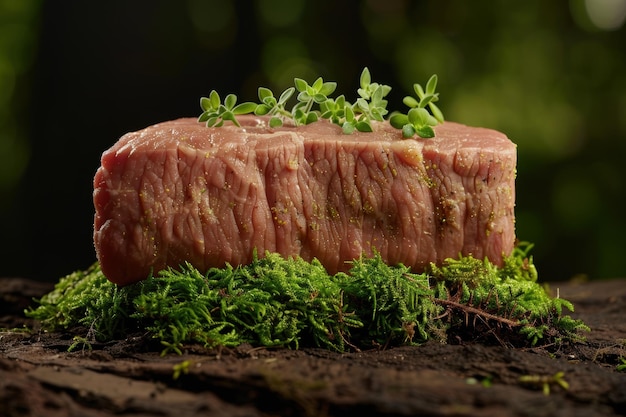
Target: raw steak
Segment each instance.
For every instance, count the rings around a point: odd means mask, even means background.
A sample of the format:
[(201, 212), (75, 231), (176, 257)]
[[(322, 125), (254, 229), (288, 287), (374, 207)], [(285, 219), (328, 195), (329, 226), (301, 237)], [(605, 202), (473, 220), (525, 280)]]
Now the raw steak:
[(402, 139), (401, 132), (385, 122), (375, 124), (373, 133), (342, 134), (340, 127), (324, 120), (302, 127), (268, 128), (266, 118), (240, 116), (241, 129), (230, 124), (211, 129), (193, 119), (180, 119), (159, 124), (126, 135), (104, 153), (94, 181), (95, 227), (94, 242), (103, 273), (113, 282), (123, 285), (141, 280), (162, 269), (188, 261), (199, 269), (250, 263), (255, 249), (260, 257), (267, 251), (308, 259), (317, 258), (331, 273), (349, 269), (351, 260), (378, 251), (389, 264), (402, 263), (419, 272), (431, 262), (439, 263), (446, 258), (470, 254), (499, 264), (513, 249), (515, 237), (514, 222), (516, 147), (503, 133), (447, 122), (435, 128), (436, 137), (429, 139)]

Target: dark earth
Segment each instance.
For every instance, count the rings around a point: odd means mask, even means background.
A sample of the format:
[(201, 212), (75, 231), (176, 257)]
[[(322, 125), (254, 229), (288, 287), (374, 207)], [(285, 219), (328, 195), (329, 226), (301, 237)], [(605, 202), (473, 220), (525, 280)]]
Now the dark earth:
[[(446, 344), (431, 342), (418, 346), (409, 346), (341, 354), (319, 349), (288, 350), (241, 346), (236, 349), (207, 350), (199, 346), (188, 346), (182, 356), (171, 354), (161, 357), (160, 349), (140, 334), (108, 343), (79, 344), (68, 353), (76, 335), (85, 335), (84, 328), (69, 332), (49, 333), (38, 330), (38, 325), (24, 316), (23, 311), (36, 298), (51, 290), (51, 285), (20, 279), (7, 278), (0, 281), (0, 416), (35, 416), (39, 417), (92, 416), (345, 416), (372, 415), (397, 416), (609, 416), (626, 415), (626, 369), (620, 371), (619, 365), (626, 365), (626, 280), (550, 284), (551, 290), (574, 303), (576, 310), (571, 316), (582, 320), (592, 329), (585, 342), (520, 349), (509, 347), (504, 339), (490, 344), (478, 341), (470, 331)], [(569, 385), (567, 389), (556, 382), (558, 372)]]

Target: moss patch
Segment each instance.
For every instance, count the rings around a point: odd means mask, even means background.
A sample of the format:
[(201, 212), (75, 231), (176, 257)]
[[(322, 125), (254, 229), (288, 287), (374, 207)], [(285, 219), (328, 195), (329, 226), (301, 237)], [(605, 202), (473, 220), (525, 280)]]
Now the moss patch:
[(123, 337), (144, 329), (163, 345), (163, 352), (181, 352), (186, 343), (200, 343), (208, 347), (235, 346), (246, 343), (258, 346), (277, 346), (294, 348), (316, 346), (338, 351), (366, 349), (421, 343), (433, 338), (444, 342), (454, 337), (495, 340), (504, 345), (551, 345), (582, 339), (579, 332), (589, 329), (581, 322), (563, 314), (563, 308), (573, 311), (573, 305), (565, 299), (551, 297), (537, 281), (536, 271), (529, 255), (530, 245), (520, 245), (501, 267), (470, 257), (450, 258), (441, 266), (432, 265), (427, 272), (417, 275), (404, 266), (388, 266), (377, 256), (355, 260), (350, 272), (329, 275), (318, 261), (308, 262), (301, 259), (284, 259), (277, 254), (267, 253), (264, 258), (255, 257), (251, 264), (240, 267), (213, 268), (204, 274), (188, 264), (177, 270), (169, 269), (136, 284), (120, 287), (108, 281), (96, 263), (86, 271), (78, 271), (61, 279), (52, 291), (40, 299), (36, 308), (26, 311), (27, 315), (40, 321), (46, 330), (68, 329), (79, 326), (87, 329), (87, 339), (105, 341)]

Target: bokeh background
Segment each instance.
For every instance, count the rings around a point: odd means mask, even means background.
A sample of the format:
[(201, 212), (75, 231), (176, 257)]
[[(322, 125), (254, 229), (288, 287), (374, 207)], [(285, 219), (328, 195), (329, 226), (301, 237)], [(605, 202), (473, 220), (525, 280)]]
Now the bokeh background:
[(92, 241), (92, 179), (101, 153), (125, 133), (164, 120), (200, 114), (199, 98), (214, 88), (224, 94), (234, 92), (243, 100), (254, 100), (259, 84), (281, 91), (297, 76), (312, 81), (319, 75), (338, 82), (340, 92), (353, 99), (362, 67), (369, 67), (375, 80), (392, 86), (389, 108), (403, 109), (401, 101), (415, 82), (424, 83), (433, 72), (439, 75), (440, 106), (448, 120), (503, 130), (518, 146), (517, 237), (534, 243), (533, 255), (542, 280), (597, 279), (626, 276), (625, 212), (626, 168), (626, 0), (516, 1), (502, 0), (448, 1), (372, 0), (366, 1), (306, 0), (54, 1), (32, 0), (0, 0), (0, 276), (20, 276), (51, 281), (96, 261)]

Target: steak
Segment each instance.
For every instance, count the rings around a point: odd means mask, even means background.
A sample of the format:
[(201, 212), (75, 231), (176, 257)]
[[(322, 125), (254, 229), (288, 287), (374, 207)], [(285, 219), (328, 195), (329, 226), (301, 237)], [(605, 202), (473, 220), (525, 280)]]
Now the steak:
[(307, 260), (318, 259), (330, 273), (348, 270), (353, 259), (378, 253), (389, 264), (402, 263), (419, 273), (432, 262), (439, 264), (446, 258), (469, 255), (501, 265), (504, 257), (512, 252), (515, 240), (514, 219), (516, 158), (516, 145), (500, 132), (448, 122), (436, 126), (434, 139), (402, 139), (402, 133), (385, 122), (376, 122), (372, 133), (343, 134), (340, 127), (323, 120), (305, 126), (270, 128), (265, 117), (239, 116), (241, 128), (230, 124), (214, 129), (189, 118), (165, 122), (125, 135), (104, 154), (94, 180), (94, 244), (103, 273), (113, 282), (122, 285), (142, 280), (168, 266), (176, 268), (186, 261), (204, 272), (212, 267), (247, 265), (256, 253), (277, 252), (286, 257), (299, 256)]

